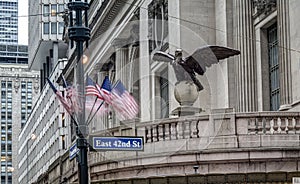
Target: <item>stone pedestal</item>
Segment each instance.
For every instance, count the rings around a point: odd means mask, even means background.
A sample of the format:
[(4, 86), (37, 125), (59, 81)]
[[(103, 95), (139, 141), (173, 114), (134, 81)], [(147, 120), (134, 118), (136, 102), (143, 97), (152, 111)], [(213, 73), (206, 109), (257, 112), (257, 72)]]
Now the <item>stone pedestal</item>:
[(174, 92), (175, 98), (180, 105), (180, 106), (174, 109), (171, 114), (174, 115), (182, 116), (193, 115), (201, 112), (201, 108), (195, 107), (193, 107), (194, 102), (196, 101), (198, 97), (198, 93), (196, 85), (191, 81), (181, 81), (177, 83), (176, 82)]

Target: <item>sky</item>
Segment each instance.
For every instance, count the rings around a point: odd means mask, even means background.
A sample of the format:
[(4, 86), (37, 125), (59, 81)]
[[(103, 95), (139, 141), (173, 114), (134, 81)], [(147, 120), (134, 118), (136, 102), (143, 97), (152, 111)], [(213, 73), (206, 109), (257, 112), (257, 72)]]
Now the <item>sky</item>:
[(18, 14), (19, 18), (18, 23), (18, 44), (24, 45), (28, 45), (28, 0), (19, 0), (18, 3)]

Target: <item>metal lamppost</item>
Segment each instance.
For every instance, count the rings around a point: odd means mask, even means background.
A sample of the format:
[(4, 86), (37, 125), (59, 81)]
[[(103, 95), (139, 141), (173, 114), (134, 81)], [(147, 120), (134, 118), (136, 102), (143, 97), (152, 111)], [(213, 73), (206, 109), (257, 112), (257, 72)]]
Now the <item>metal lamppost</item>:
[[(69, 37), (71, 40), (76, 42), (77, 60), (75, 72), (75, 79), (77, 86), (78, 94), (83, 98), (79, 100), (81, 109), (78, 113), (78, 119), (76, 132), (77, 136), (77, 146), (79, 150), (78, 157), (78, 175), (80, 184), (88, 184), (88, 173), (87, 154), (88, 144), (86, 138), (88, 134), (88, 130), (85, 121), (85, 97), (84, 74), (84, 69), (82, 61), (83, 51), (83, 43), (88, 41), (90, 38), (90, 30), (88, 27), (88, 18), (87, 11), (89, 7), (87, 0), (69, 0), (68, 7), (70, 11), (70, 24), (68, 29)], [(84, 12), (85, 22), (84, 26), (82, 21), (83, 17), (83, 11)], [(73, 13), (75, 13), (75, 23), (73, 23)]]

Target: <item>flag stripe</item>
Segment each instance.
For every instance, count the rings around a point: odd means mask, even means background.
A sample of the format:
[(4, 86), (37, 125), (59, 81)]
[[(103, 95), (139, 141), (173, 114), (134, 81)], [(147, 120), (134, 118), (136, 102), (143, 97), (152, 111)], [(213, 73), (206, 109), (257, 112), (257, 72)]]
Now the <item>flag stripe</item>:
[(62, 105), (69, 114), (72, 115), (72, 108), (71, 104), (69, 104), (67, 100), (62, 96), (61, 92), (57, 90), (53, 83), (47, 78), (47, 80), (50, 86), (56, 95), (57, 99), (58, 98)]
[[(94, 105), (90, 104), (92, 103), (90, 101), (89, 104), (86, 104), (91, 111), (92, 112), (99, 115), (102, 115), (110, 111), (109, 110), (107, 103), (108, 105), (110, 102), (110, 95), (111, 85), (108, 77), (107, 75), (104, 79), (101, 87), (89, 77), (87, 77), (86, 88), (86, 95), (89, 96), (97, 96), (96, 101), (92, 102)], [(95, 103), (97, 103), (97, 100), (102, 100), (100, 101), (102, 102), (95, 105)], [(94, 111), (93, 107), (94, 107), (97, 106), (97, 107)], [(107, 102), (103, 104), (103, 102)]]
[(138, 113), (139, 108), (135, 100), (129, 93), (125, 88), (121, 81), (117, 81), (116, 85), (115, 86), (112, 90), (112, 105), (115, 110), (117, 115), (118, 115), (120, 120), (131, 119), (135, 117)]

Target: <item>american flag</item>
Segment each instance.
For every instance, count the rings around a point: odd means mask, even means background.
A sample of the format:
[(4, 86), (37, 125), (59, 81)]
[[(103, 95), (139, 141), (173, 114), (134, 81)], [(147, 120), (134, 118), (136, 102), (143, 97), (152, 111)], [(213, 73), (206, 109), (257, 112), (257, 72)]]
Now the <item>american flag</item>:
[(96, 96), (100, 99), (103, 100), (109, 104), (110, 104), (111, 100), (110, 94), (111, 90), (111, 84), (109, 79), (107, 75), (104, 79), (102, 84), (101, 87), (96, 83), (89, 77), (87, 77), (86, 88), (86, 94), (87, 96), (91, 95)]
[(96, 84), (97, 89), (99, 90), (102, 97), (106, 103), (111, 104), (111, 83), (108, 76), (105, 76), (105, 77), (101, 86), (101, 88), (98, 87), (100, 86)]
[[(102, 115), (105, 113), (109, 112), (108, 104), (112, 103), (111, 102), (110, 94), (111, 88), (111, 84), (109, 79), (107, 75), (104, 79), (102, 84), (101, 87), (96, 83), (89, 77), (87, 77), (86, 88), (86, 96), (87, 94), (86, 105), (87, 109), (91, 110), (92, 113), (97, 113), (98, 115)], [(95, 96), (97, 97), (94, 101), (89, 98), (89, 96)], [(94, 107), (99, 107), (96, 109), (94, 109)]]
[(116, 114), (121, 121), (123, 120), (135, 118), (139, 111), (139, 109), (138, 105), (136, 102), (133, 96), (131, 96), (129, 92), (126, 90), (124, 86), (120, 80), (118, 80), (113, 88), (111, 92), (111, 104), (112, 106), (116, 112)]
[(62, 73), (61, 77), (63, 82), (63, 86), (65, 89), (66, 93), (66, 97), (69, 104), (71, 104), (71, 107), (73, 112), (77, 112), (77, 113), (81, 110), (79, 102), (80, 102), (79, 97), (79, 96), (75, 87), (71, 85), (68, 84), (63, 75)]
[(86, 96), (95, 96), (100, 99), (103, 100), (103, 99), (100, 92), (100, 87), (97, 87), (97, 84), (89, 77), (87, 77), (86, 84)]
[(53, 83), (47, 78), (47, 80), (54, 93), (55, 93), (57, 98), (58, 98), (62, 105), (69, 114), (72, 115), (73, 111), (72, 109), (72, 105), (62, 96), (61, 92), (57, 90)]

